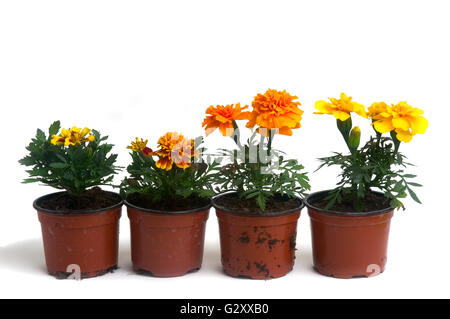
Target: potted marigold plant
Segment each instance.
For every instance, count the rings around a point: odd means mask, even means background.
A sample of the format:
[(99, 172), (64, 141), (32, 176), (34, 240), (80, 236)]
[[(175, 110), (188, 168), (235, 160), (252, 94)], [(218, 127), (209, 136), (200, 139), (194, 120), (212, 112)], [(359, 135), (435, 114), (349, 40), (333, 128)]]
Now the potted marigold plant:
[[(422, 116), (423, 111), (412, 107), (405, 102), (390, 106), (383, 102), (374, 103), (367, 109), (363, 106), (342, 93), (340, 99), (331, 98), (330, 101), (319, 101), (315, 103), (316, 114), (333, 114), (337, 120), (337, 126), (348, 148), (348, 154), (336, 153), (331, 157), (320, 158), (321, 164), (319, 169), (325, 166), (338, 166), (341, 170), (336, 188), (311, 194), (306, 200), (311, 221), (314, 267), (322, 274), (342, 278), (347, 278), (376, 275), (384, 271), (387, 257), (387, 248), (390, 222), (394, 209), (405, 208), (401, 200), (409, 194), (414, 201), (420, 202), (412, 187), (422, 186), (411, 180), (416, 176), (405, 172), (406, 167), (412, 165), (405, 161), (406, 157), (398, 151), (402, 143), (409, 143), (414, 135), (425, 133), (429, 122)], [(375, 133), (364, 145), (360, 146), (360, 127), (352, 127), (352, 112), (370, 120)]]
[(98, 186), (111, 184), (114, 176), (120, 168), (114, 165), (118, 155), (110, 154), (113, 145), (106, 143), (107, 137), (102, 137), (98, 131), (74, 127), (60, 130), (60, 122), (56, 121), (49, 127), (48, 136), (38, 128), (36, 136), (27, 147), (29, 154), (19, 161), (23, 165), (32, 167), (27, 171), (30, 176), (23, 183), (39, 182), (63, 191), (46, 195), (35, 200), (34, 205), (41, 223), (46, 262), (49, 273), (58, 278), (66, 278), (74, 271), (82, 278), (99, 276), (117, 268), (119, 219), (121, 215), (122, 200), (119, 194), (102, 190)]
[[(299, 128), (303, 112), (296, 97), (286, 92), (269, 89), (265, 94), (258, 94), (254, 99), (251, 112), (243, 112), (248, 106), (241, 107), (239, 103), (235, 105), (211, 106), (206, 111), (207, 115), (203, 123), (207, 136), (218, 128), (223, 135), (232, 138), (236, 147), (232, 150), (220, 149), (221, 170), (214, 173), (215, 190), (221, 195), (212, 198), (219, 222), (221, 249), (221, 258), (225, 273), (234, 277), (257, 279), (269, 279), (283, 276), (293, 269), (295, 255), (297, 223), (303, 204), (300, 198), (310, 187), (302, 166), (295, 160), (284, 158), (281, 153), (273, 148), (273, 141), (276, 134), (292, 135), (292, 129)], [(247, 128), (256, 128), (251, 137), (242, 143), (237, 120), (247, 120)]]
[(215, 169), (216, 164), (207, 165), (201, 162), (201, 138), (195, 141), (175, 132), (169, 132), (158, 139), (159, 150), (154, 151), (147, 146), (148, 140), (136, 139), (128, 148), (132, 150), (131, 155), (132, 161), (127, 169), (130, 176), (122, 181), (122, 195), (126, 200), (131, 229), (131, 248), (133, 267), (136, 272), (161, 277), (170, 277), (181, 276), (193, 271), (200, 269), (202, 263), (204, 242), (205, 227), (211, 205), (211, 197), (213, 193), (211, 183), (211, 174)]

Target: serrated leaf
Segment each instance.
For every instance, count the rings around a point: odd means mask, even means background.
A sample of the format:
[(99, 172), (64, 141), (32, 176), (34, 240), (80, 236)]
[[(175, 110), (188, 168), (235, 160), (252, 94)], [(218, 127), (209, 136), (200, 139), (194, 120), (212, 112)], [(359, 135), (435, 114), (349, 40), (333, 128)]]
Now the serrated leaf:
[(49, 128), (49, 137), (51, 138), (53, 134), (54, 135), (58, 134), (61, 127), (59, 119), (58, 121), (53, 122)]
[(29, 156), (25, 157), (23, 159), (19, 160), (19, 163), (25, 166), (30, 166), (35, 164), (35, 159)]
[(36, 137), (38, 141), (46, 141), (46, 137), (44, 132), (40, 129), (37, 129)]

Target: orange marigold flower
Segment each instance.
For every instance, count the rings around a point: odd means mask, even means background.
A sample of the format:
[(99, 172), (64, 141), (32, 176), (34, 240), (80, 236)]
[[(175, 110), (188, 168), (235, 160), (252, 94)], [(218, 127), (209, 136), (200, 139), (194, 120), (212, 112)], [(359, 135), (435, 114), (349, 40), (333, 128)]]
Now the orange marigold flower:
[(175, 132), (169, 132), (160, 137), (158, 141), (158, 146), (161, 148), (154, 152), (155, 155), (159, 156), (159, 160), (156, 162), (156, 166), (161, 169), (168, 171), (172, 169), (174, 162), (177, 167), (185, 169), (191, 166), (191, 158), (195, 156), (194, 145), (194, 140), (190, 139), (184, 138), (184, 136)]
[(280, 134), (292, 136), (292, 129), (296, 129), (301, 127), (300, 120), (301, 122), (303, 112), (299, 107), (301, 102), (295, 101), (299, 97), (291, 95), (285, 91), (278, 91), (273, 89), (269, 89), (263, 94), (257, 94), (252, 103), (253, 110), (250, 114), (249, 121), (246, 126), (252, 129), (255, 125), (259, 125), (258, 132), (267, 137), (268, 135), (268, 130), (272, 130), (275, 129)]
[(205, 127), (206, 135), (208, 135), (215, 131), (218, 127), (223, 136), (232, 136), (234, 131), (233, 121), (238, 120), (246, 120), (249, 116), (249, 112), (243, 112), (241, 111), (249, 107), (247, 105), (241, 108), (240, 103), (237, 103), (234, 107), (234, 104), (224, 106), (220, 105), (214, 106), (211, 105), (206, 111), (207, 115), (203, 122), (202, 126)]

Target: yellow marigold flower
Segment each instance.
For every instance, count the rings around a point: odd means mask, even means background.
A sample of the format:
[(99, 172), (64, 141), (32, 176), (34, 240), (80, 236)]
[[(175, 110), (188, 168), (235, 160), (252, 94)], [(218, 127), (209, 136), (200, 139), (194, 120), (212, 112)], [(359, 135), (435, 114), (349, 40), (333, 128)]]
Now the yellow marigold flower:
[(315, 102), (315, 108), (320, 112), (316, 112), (313, 114), (331, 114), (335, 116), (335, 118), (341, 121), (345, 121), (350, 117), (350, 113), (354, 112), (363, 117), (367, 118), (365, 107), (361, 104), (352, 101), (352, 97), (348, 97), (345, 93), (341, 93), (340, 98), (341, 99), (329, 98), (330, 102), (327, 102), (322, 100)]
[(159, 160), (156, 162), (156, 166), (161, 169), (168, 171), (172, 169), (174, 162), (177, 167), (185, 169), (191, 166), (191, 158), (195, 156), (194, 147), (194, 139), (187, 139), (182, 135), (175, 132), (168, 132), (163, 136), (159, 138), (158, 143), (159, 149), (153, 153), (158, 156), (159, 156)]
[(60, 136), (54, 134), (51, 138), (51, 143), (54, 145), (75, 146), (85, 142), (93, 142), (95, 139), (95, 135), (91, 134), (91, 130), (87, 128), (82, 129), (77, 127), (73, 127), (70, 129), (62, 129)]
[(382, 118), (391, 116), (390, 115), (391, 107), (389, 106), (384, 102), (377, 102), (372, 104), (372, 105), (368, 107), (368, 117), (374, 119)]
[(246, 126), (252, 129), (255, 125), (259, 126), (258, 131), (261, 134), (267, 137), (269, 130), (275, 130), (280, 134), (292, 136), (292, 129), (296, 129), (301, 127), (300, 122), (302, 118), (303, 111), (299, 107), (301, 102), (295, 101), (299, 97), (291, 95), (285, 91), (278, 91), (273, 89), (269, 89), (263, 94), (257, 94), (252, 103), (253, 110), (250, 114), (249, 121)]
[(397, 134), (397, 139), (404, 142), (410, 142), (415, 134), (424, 134), (428, 126), (428, 121), (422, 115), (424, 112), (418, 108), (414, 108), (405, 102), (401, 102), (395, 105), (389, 106), (383, 102), (373, 103), (369, 110), (369, 114), (372, 119), (375, 130), (381, 133), (387, 133), (394, 130)]
[(138, 137), (136, 137), (135, 142), (131, 142), (131, 145), (126, 148), (129, 149), (130, 149), (135, 152), (141, 152), (145, 155), (148, 156), (153, 154), (153, 151), (149, 148), (147, 146), (148, 140), (146, 140), (144, 141), (141, 137), (140, 141)]
[(220, 105), (215, 106), (215, 107), (211, 105), (206, 111), (207, 115), (203, 122), (202, 127), (205, 127), (206, 133), (208, 135), (215, 131), (218, 127), (223, 136), (230, 136), (234, 133), (233, 121), (238, 120), (243, 120), (248, 119), (249, 112), (243, 112), (241, 111), (249, 107), (247, 105), (241, 108), (240, 103), (237, 103), (234, 107), (234, 104), (224, 106)]

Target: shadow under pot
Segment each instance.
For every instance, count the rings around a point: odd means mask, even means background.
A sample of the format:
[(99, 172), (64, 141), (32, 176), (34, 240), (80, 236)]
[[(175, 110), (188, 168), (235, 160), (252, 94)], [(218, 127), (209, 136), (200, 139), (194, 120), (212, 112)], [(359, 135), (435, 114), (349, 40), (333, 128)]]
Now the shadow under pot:
[(65, 279), (72, 275), (77, 279), (96, 277), (117, 269), (118, 255), (119, 220), (121, 216), (122, 200), (118, 194), (111, 192), (106, 192), (110, 199), (118, 201), (114, 205), (100, 209), (70, 212), (46, 209), (45, 203), (56, 199), (67, 194), (66, 192), (59, 192), (40, 197), (32, 205), (37, 211), (41, 225), (46, 263), (49, 274), (59, 279)]
[[(321, 209), (318, 204), (323, 202), (330, 190), (310, 194), (305, 201), (311, 221), (311, 231), (314, 267), (321, 274), (338, 278), (372, 277), (384, 271), (387, 259), (387, 252), (390, 223), (394, 209), (390, 207), (367, 212), (343, 212)], [(371, 192), (374, 196), (379, 197), (380, 201), (384, 200), (383, 194), (378, 192)]]
[(157, 277), (173, 277), (182, 276), (199, 270), (202, 264), (204, 247), (205, 229), (211, 205), (211, 199), (206, 200), (201, 207), (194, 209), (183, 211), (164, 211), (144, 208), (134, 205), (130, 197), (124, 202), (127, 207), (131, 233), (131, 249), (133, 268), (138, 274), (151, 275)]
[(219, 224), (222, 265), (225, 273), (230, 276), (240, 278), (267, 280), (284, 276), (293, 269), (296, 249), (297, 223), (301, 210), (304, 206), (300, 199), (294, 199), (294, 208), (287, 210), (260, 214), (227, 209), (221, 203), (221, 199), (225, 196), (236, 196), (232, 193), (218, 196), (213, 199), (213, 205), (216, 210)]

